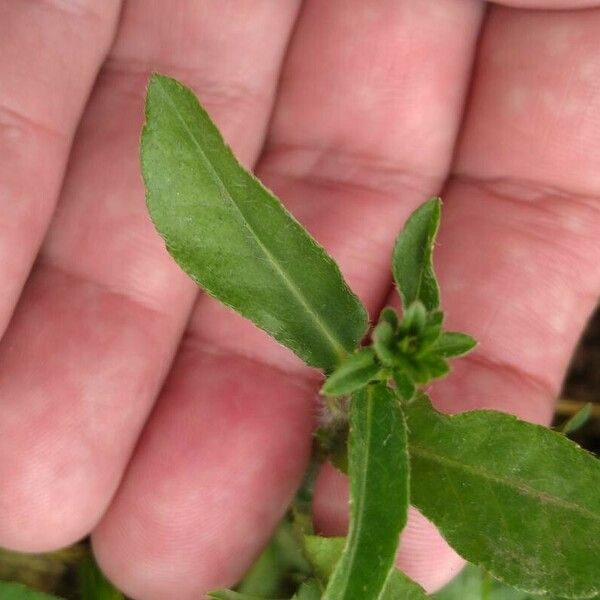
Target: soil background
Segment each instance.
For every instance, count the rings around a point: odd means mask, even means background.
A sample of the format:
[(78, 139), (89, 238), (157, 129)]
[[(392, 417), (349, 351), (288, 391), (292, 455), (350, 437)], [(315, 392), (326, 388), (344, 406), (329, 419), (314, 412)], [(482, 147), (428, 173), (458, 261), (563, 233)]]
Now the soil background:
[(555, 424), (559, 424), (573, 414), (587, 403), (592, 403), (592, 415), (588, 421), (581, 429), (570, 436), (581, 445), (600, 456), (600, 306), (591, 320), (575, 354), (558, 403), (555, 420)]

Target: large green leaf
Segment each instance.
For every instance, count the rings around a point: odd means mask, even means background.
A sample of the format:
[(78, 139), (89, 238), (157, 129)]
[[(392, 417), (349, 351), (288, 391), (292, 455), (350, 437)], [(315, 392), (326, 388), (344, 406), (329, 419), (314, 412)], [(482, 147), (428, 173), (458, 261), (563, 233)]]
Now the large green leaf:
[(146, 123), (142, 134), (141, 157), (150, 214), (169, 251), (184, 271), (211, 295), (251, 320), (296, 353), (310, 365), (329, 370), (344, 356), (355, 348), (366, 331), (367, 321), (365, 309), (346, 285), (335, 263), (282, 206), (275, 196), (239, 164), (214, 125), (191, 91), (173, 79), (155, 74), (149, 84), (146, 102)]
[[(434, 600), (563, 600), (556, 596), (536, 595), (516, 589), (494, 579), (480, 568), (473, 565), (467, 565), (448, 585), (433, 595)], [(600, 596), (595, 596), (592, 600), (600, 600)]]
[(440, 300), (439, 289), (432, 266), (432, 255), (433, 247), (441, 219), (441, 199), (433, 198), (413, 211), (396, 241), (393, 257), (393, 272), (403, 303), (405, 311), (414, 301), (420, 300), (428, 311), (437, 310)]
[(0, 582), (0, 600), (60, 600), (59, 598), (33, 590), (19, 583), (4, 582)]
[(391, 390), (381, 383), (361, 389), (353, 395), (350, 407), (349, 463), (350, 482), (351, 514), (348, 538), (341, 559), (337, 563), (322, 600), (354, 600), (360, 598), (377, 598), (384, 587), (388, 573), (392, 567), (399, 539), (399, 535), (406, 522), (408, 503), (408, 459), (405, 421), (397, 399)]
[(487, 600), (537, 600), (550, 600), (548, 596), (540, 597), (532, 596), (530, 593), (517, 590), (497, 581), (492, 579), (490, 575), (482, 571), (480, 568), (473, 565), (467, 565), (458, 576), (453, 579), (449, 584), (432, 596), (436, 600)]
[(473, 411), (450, 417), (435, 411), (427, 399), (421, 396), (407, 407), (411, 469), (411, 501), (439, 527), (450, 544), (468, 561), (482, 566), (498, 579), (531, 593), (547, 593), (567, 597), (593, 597), (600, 589), (600, 461), (560, 434), (495, 411)]

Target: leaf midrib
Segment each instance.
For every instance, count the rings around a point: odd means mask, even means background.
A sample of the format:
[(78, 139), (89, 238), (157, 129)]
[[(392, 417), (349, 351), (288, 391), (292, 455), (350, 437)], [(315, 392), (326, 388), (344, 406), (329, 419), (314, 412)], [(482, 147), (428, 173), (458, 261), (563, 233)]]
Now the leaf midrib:
[(548, 503), (580, 514), (595, 521), (600, 522), (600, 515), (586, 508), (574, 503), (556, 496), (537, 490), (523, 483), (518, 484), (510, 480), (496, 476), (482, 468), (472, 465), (463, 463), (457, 460), (436, 453), (412, 443), (410, 443), (410, 450), (411, 454), (415, 454), (431, 461), (437, 462), (449, 469), (462, 470), (477, 475), (490, 482), (513, 489), (519, 493), (525, 495), (538, 499), (542, 503)]
[(243, 225), (247, 228), (273, 268), (288, 289), (306, 311), (332, 348), (335, 354), (341, 359), (347, 352), (345, 346), (335, 335), (310, 304), (296, 284), (287, 275), (276, 258), (268, 249), (256, 231), (251, 225), (243, 211), (235, 201), (233, 196), (207, 156), (175, 104), (159, 80), (158, 79), (159, 89), (163, 96), (172, 108), (175, 114), (192, 141), (205, 164), (213, 175), (224, 196), (235, 209), (241, 217)]
[(421, 289), (424, 277), (424, 273), (431, 268), (431, 240), (432, 236), (430, 232), (431, 219), (428, 219), (426, 237), (426, 244), (422, 250), (420, 258), (421, 260), (421, 267), (419, 270), (416, 292), (417, 291), (414, 301), (421, 299)]
[[(366, 492), (367, 482), (367, 475), (370, 456), (372, 432), (373, 393), (371, 389), (367, 388), (366, 392), (367, 400), (367, 413), (365, 421), (367, 434), (365, 439), (367, 451), (363, 455), (363, 460), (361, 466), (362, 479), (358, 497), (361, 501), (355, 503), (353, 507), (353, 513), (359, 516), (353, 523), (353, 527), (348, 539), (349, 552), (347, 554), (350, 566), (347, 570), (348, 574), (353, 572), (352, 566), (355, 560), (357, 549), (357, 544), (350, 544), (352, 542), (359, 539), (363, 529), (365, 517), (362, 509)], [(350, 578), (346, 576), (341, 598), (345, 598), (349, 583)], [(352, 478), (356, 477), (356, 473), (351, 473)], [(341, 559), (338, 564), (343, 564)]]

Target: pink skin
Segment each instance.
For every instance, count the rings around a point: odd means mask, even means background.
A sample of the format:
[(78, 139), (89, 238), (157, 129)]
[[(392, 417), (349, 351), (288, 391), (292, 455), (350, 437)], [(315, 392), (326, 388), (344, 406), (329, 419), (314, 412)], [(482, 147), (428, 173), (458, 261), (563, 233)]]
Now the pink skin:
[[(124, 2), (39, 0), (22, 4), (1, 0), (0, 11), (0, 199), (5, 199), (0, 214), (0, 329), (7, 328), (0, 345), (0, 545), (32, 552), (61, 547), (91, 532), (98, 560), (109, 576), (136, 600), (199, 598), (209, 588), (232, 584), (252, 562), (285, 509), (307, 462), (320, 378), (261, 332), (198, 292), (167, 256), (145, 213), (137, 156), (145, 80), (152, 69), (175, 75), (195, 89), (244, 163), (255, 169), (339, 262), (348, 281), (375, 316), (380, 307), (391, 302), (389, 266), (392, 242), (408, 213), (426, 197), (443, 189), (445, 214), (436, 260), (450, 327), (472, 333), (482, 346), (431, 390), (435, 403), (448, 412), (483, 406), (513, 412), (533, 421), (548, 422), (572, 349), (596, 301), (600, 284), (599, 226), (600, 165), (600, 2), (512, 0), (512, 8), (484, 7), (480, 0), (382, 0), (376, 4), (355, 0), (289, 0)], [(424, 518), (414, 515), (402, 538), (398, 564), (430, 590), (441, 586), (462, 564)], [(346, 525), (346, 481), (329, 467), (319, 478), (315, 522), (325, 533), (342, 533)], [(598, 9), (549, 11), (523, 9), (591, 7)]]

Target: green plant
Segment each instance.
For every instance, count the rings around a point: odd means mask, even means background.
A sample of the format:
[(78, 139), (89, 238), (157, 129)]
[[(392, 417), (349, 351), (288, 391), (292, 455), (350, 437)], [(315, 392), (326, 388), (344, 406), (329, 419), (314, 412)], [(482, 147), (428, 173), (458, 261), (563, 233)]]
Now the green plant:
[[(406, 523), (409, 500), (439, 527), (445, 537), (473, 566), (435, 598), (530, 598), (532, 593), (564, 598), (593, 598), (600, 594), (600, 467), (598, 461), (559, 433), (492, 411), (475, 411), (446, 417), (433, 408), (422, 387), (449, 372), (448, 360), (473, 350), (475, 342), (469, 335), (445, 330), (439, 290), (432, 264), (432, 253), (441, 216), (441, 201), (435, 197), (418, 208), (407, 221), (394, 249), (392, 268), (402, 304), (402, 316), (385, 307), (365, 344), (368, 322), (366, 311), (344, 281), (335, 263), (261, 183), (239, 165), (210, 119), (191, 92), (173, 79), (155, 74), (148, 87), (146, 123), (142, 138), (142, 161), (149, 211), (174, 260), (208, 293), (251, 320), (325, 375), (322, 391), (326, 423), (315, 434), (313, 461), (289, 511), (268, 547), (236, 589), (211, 592), (211, 598), (241, 600), (292, 596), (298, 600), (423, 599), (427, 594), (393, 566), (400, 532)], [(311, 524), (312, 485), (320, 464), (328, 459), (351, 477), (351, 519), (347, 538), (325, 538), (314, 534)], [(124, 597), (103, 577), (88, 553), (79, 566), (79, 595), (86, 600)], [(55, 598), (17, 584), (0, 582), (0, 598), (8, 600), (49, 600)], [(563, 434), (575, 429), (589, 416), (589, 406), (562, 427)], [(522, 590), (517, 592), (491, 577)]]
[[(502, 413), (484, 410), (448, 416), (435, 411), (421, 387), (449, 371), (448, 359), (469, 352), (476, 343), (468, 335), (444, 330), (439, 291), (432, 265), (432, 252), (441, 216), (441, 200), (433, 198), (414, 211), (397, 240), (393, 257), (393, 273), (404, 308), (401, 319), (390, 307), (383, 311), (371, 334), (371, 345), (360, 346), (368, 328), (367, 312), (344, 281), (335, 263), (267, 189), (240, 165), (191, 91), (173, 79), (155, 74), (149, 84), (141, 152), (149, 212), (175, 261), (208, 293), (246, 317), (327, 376), (322, 389), (331, 424), (319, 430), (311, 474), (318, 463), (329, 457), (351, 477), (351, 521), (346, 539), (315, 537), (310, 526), (310, 475), (292, 508), (296, 542), (309, 564), (295, 598), (349, 599), (424, 598), (425, 592), (393, 567), (398, 538), (406, 522), (409, 500), (431, 520), (460, 554), (506, 583), (532, 593), (548, 593), (570, 598), (589, 598), (600, 592), (600, 469), (598, 461), (562, 435)], [(212, 593), (213, 598), (252, 598), (244, 592), (222, 591)]]
[[(15, 573), (9, 578), (18, 580), (14, 582), (0, 581), (0, 600), (62, 600), (58, 596), (46, 594), (36, 589), (43, 587), (39, 577), (31, 581), (31, 574), (37, 571), (40, 573), (49, 571), (47, 567), (41, 568), (44, 563), (53, 562), (57, 566), (66, 561), (73, 566), (77, 566), (77, 581), (69, 586), (79, 600), (124, 600), (124, 595), (107, 580), (99, 569), (89, 549), (82, 545), (75, 545), (71, 549), (44, 555), (29, 555), (14, 553), (7, 553), (8, 562), (18, 563), (22, 564), (23, 574)], [(19, 582), (23, 580), (27, 581), (27, 586)]]

